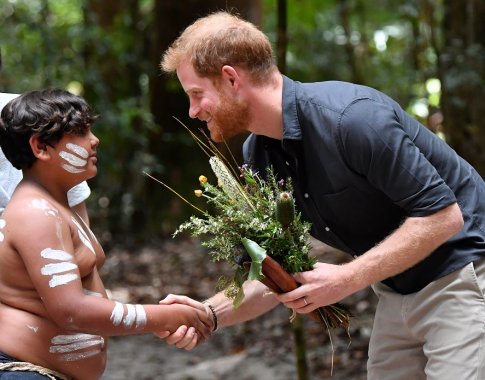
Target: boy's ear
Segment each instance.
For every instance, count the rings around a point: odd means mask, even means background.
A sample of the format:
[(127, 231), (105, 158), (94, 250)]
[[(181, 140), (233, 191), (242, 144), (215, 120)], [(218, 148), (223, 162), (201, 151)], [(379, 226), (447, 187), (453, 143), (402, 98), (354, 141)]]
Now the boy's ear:
[(32, 135), (29, 140), (29, 143), (31, 147), (33, 153), (36, 158), (40, 160), (46, 160), (50, 159), (50, 153), (48, 152), (46, 144), (39, 141), (38, 135)]

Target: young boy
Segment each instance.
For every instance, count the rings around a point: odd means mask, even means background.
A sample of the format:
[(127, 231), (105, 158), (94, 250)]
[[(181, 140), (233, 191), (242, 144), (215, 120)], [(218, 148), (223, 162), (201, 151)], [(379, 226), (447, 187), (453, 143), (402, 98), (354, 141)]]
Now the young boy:
[(110, 301), (107, 297), (99, 272), (105, 258), (102, 248), (86, 224), (68, 205), (67, 191), (75, 185), (96, 176), (96, 150), (100, 141), (90, 130), (96, 117), (85, 100), (66, 91), (54, 89), (26, 93), (8, 103), (2, 111), (0, 121), (0, 145), (9, 161), (23, 172), (23, 177), (0, 219), (0, 336), (0, 370), (18, 373), (20, 379), (70, 378), (84, 380), (99, 379), (105, 368), (108, 337), (114, 335), (173, 332), (182, 325), (190, 326), (200, 340), (206, 339), (213, 327), (212, 313), (206, 308), (199, 309), (183, 305), (133, 305)]

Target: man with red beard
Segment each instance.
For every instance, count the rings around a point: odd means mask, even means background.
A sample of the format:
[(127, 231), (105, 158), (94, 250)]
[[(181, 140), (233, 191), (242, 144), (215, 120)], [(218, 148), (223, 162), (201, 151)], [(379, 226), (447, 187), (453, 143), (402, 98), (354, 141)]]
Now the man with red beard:
[[(161, 64), (162, 71), (176, 74), (190, 101), (189, 116), (206, 122), (212, 139), (218, 143), (246, 131), (251, 132), (243, 147), (245, 162), (262, 174), (271, 165), (279, 177), (292, 179), (297, 207), (305, 218), (312, 223), (312, 236), (353, 256), (354, 260), (342, 265), (317, 264), (313, 270), (294, 275), (301, 286), (290, 293), (262, 297), (266, 290), (260, 283), (245, 283), (245, 301), (237, 310), (221, 292), (208, 300), (217, 316), (219, 326), (226, 326), (254, 318), (275, 306), (279, 301), (301, 313), (308, 313), (319, 307), (332, 304), (371, 285), (379, 298), (369, 350), (368, 379), (485, 379), (485, 259), (485, 183), (478, 173), (442, 140), (410, 116), (394, 101), (384, 94), (369, 87), (334, 81), (311, 83), (300, 83), (282, 75), (274, 64), (272, 49), (267, 37), (252, 24), (226, 12), (219, 12), (200, 19), (185, 29), (164, 54)], [(180, 335), (174, 333), (166, 341), (179, 344)], [(182, 298), (173, 297), (163, 302), (185, 302)]]

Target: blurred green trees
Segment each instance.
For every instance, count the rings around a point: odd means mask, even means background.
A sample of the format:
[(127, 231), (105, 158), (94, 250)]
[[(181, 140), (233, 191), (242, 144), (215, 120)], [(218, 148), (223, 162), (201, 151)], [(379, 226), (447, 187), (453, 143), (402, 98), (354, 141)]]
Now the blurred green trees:
[[(300, 81), (345, 80), (373, 86), (389, 94), (425, 123), (429, 105), (443, 108), (446, 140), (485, 175), (484, 76), (484, 32), (485, 2), (468, 0), (378, 0), (370, 2), (359, 0), (287, 0), (287, 35), (277, 35), (277, 0), (228, 1), (116, 0), (5, 0), (0, 3), (0, 49), (3, 67), (0, 73), (0, 91), (17, 93), (49, 86), (61, 87), (83, 95), (101, 116), (94, 129), (101, 140), (99, 151), (99, 175), (90, 183), (94, 193), (88, 202), (95, 229), (105, 244), (111, 240), (129, 239), (135, 243), (170, 233), (192, 211), (157, 183), (142, 175), (142, 171), (149, 171), (187, 197), (191, 197), (199, 174), (211, 175), (205, 157), (188, 134), (173, 117), (196, 129), (203, 125), (188, 118), (188, 102), (176, 79), (161, 75), (158, 65), (162, 52), (184, 27), (200, 16), (219, 9), (232, 9), (261, 26), (275, 43), (287, 41), (286, 74)], [(239, 157), (240, 139), (231, 143), (231, 150)]]

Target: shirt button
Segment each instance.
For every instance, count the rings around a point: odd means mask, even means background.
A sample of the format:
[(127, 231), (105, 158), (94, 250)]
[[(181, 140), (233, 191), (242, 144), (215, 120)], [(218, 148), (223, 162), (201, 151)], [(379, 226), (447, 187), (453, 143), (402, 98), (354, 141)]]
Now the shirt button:
[(309, 194), (308, 193), (304, 193), (304, 198), (308, 199), (309, 198)]
[(327, 225), (327, 227), (325, 227), (325, 231), (328, 232), (330, 231), (330, 229)]

